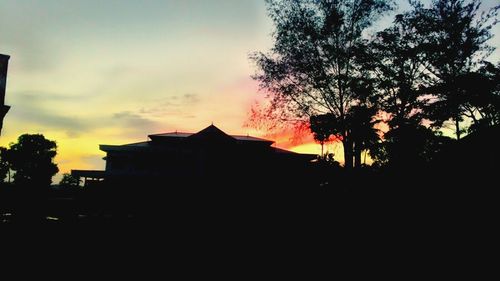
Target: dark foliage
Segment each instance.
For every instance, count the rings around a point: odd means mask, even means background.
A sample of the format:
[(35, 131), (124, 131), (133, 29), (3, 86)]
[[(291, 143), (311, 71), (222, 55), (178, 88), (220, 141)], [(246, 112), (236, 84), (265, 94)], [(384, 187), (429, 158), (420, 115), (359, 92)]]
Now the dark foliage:
[(7, 159), (8, 150), (4, 147), (0, 147), (0, 184), (3, 183), (4, 180), (9, 172), (10, 166)]
[(428, 118), (434, 122), (434, 126), (440, 127), (446, 120), (453, 120), (455, 127), (455, 133), (458, 140), (464, 131), (460, 123), (465, 120), (470, 112), (469, 103), (472, 93), (462, 86), (470, 77), (471, 73), (478, 69), (478, 65), (492, 52), (493, 48), (486, 43), (492, 36), (490, 29), (497, 23), (496, 19), (500, 5), (485, 13), (478, 12), (481, 5), (481, 0), (434, 0), (428, 9), (418, 2), (414, 0), (412, 14), (418, 23), (415, 27), (415, 31), (425, 37), (425, 42), (421, 45), (425, 48), (426, 60), (426, 69), (432, 77), (432, 85), (426, 88), (427, 93), (433, 95), (436, 100), (428, 104), (426, 108)]
[(348, 123), (349, 116), (352, 112), (352, 107), (364, 102), (371, 93), (370, 89), (361, 83), (366, 77), (365, 67), (371, 60), (366, 51), (368, 43), (363, 34), (383, 13), (391, 9), (391, 1), (375, 0), (361, 0), (335, 1), (321, 0), (277, 1), (267, 1), (269, 14), (276, 28), (273, 34), (274, 46), (269, 53), (256, 53), (251, 56), (259, 70), (254, 77), (269, 94), (271, 101), (270, 110), (282, 116), (292, 116), (309, 121), (310, 116), (330, 115), (336, 131), (343, 143), (346, 167), (353, 167), (354, 144)]
[(61, 188), (68, 189), (73, 189), (78, 188), (80, 183), (79, 179), (71, 175), (72, 174), (65, 173), (59, 183), (59, 187)]
[[(360, 155), (363, 150), (369, 150), (377, 160), (377, 165), (392, 162), (392, 166), (413, 162), (421, 164), (430, 162), (433, 153), (448, 141), (437, 133), (449, 121), (453, 121), (457, 138), (466, 131), (464, 125), (471, 123), (469, 131), (473, 132), (499, 123), (499, 69), (484, 60), (494, 49), (486, 43), (492, 38), (491, 29), (497, 22), (499, 6), (480, 13), (481, 0), (434, 0), (427, 6), (419, 1), (410, 1), (411, 9), (395, 17), (392, 26), (369, 37), (366, 32), (379, 16), (391, 9), (392, 1), (365, 1), (361, 0), (343, 1), (277, 1), (268, 1), (269, 14), (275, 25), (274, 45), (269, 53), (253, 53), (252, 58), (257, 64), (258, 72), (254, 77), (268, 93), (271, 100), (270, 116), (291, 116), (309, 121), (315, 139), (322, 145), (331, 138), (342, 141), (346, 167), (360, 167)], [(380, 143), (375, 125), (378, 111), (382, 111), (383, 120), (389, 125), (389, 131), (384, 137), (384, 142)], [(427, 129), (430, 124), (434, 130)], [(275, 119), (283, 121), (289, 118)]]
[(48, 187), (52, 182), (52, 177), (59, 171), (57, 165), (53, 163), (53, 159), (56, 155), (57, 146), (55, 142), (47, 139), (41, 134), (24, 134), (19, 137), (17, 143), (12, 143), (7, 153), (7, 159), (10, 164), (10, 167), (15, 173), (13, 177), (15, 185), (27, 186), (35, 188), (42, 187)]
[(409, 173), (412, 173), (419, 169), (422, 170), (426, 167), (433, 161), (435, 156), (442, 150), (451, 144), (451, 139), (447, 137), (437, 135), (430, 129), (414, 123), (401, 124), (385, 134), (385, 141), (374, 146), (371, 150), (371, 154), (375, 161), (375, 165), (379, 167), (386, 167), (393, 171), (396, 170), (405, 170)]
[(430, 84), (432, 80), (426, 68), (427, 63), (425, 50), (426, 35), (418, 32), (416, 26), (422, 24), (420, 19), (412, 12), (408, 12), (403, 14), (397, 15), (392, 26), (378, 33), (371, 45), (373, 52), (379, 60), (372, 66), (372, 70), (376, 78), (378, 93), (378, 100), (379, 106), (382, 110), (390, 115), (388, 123), (391, 128), (395, 128), (408, 122), (419, 123), (423, 120), (422, 108), (426, 104), (425, 93), (422, 89)]

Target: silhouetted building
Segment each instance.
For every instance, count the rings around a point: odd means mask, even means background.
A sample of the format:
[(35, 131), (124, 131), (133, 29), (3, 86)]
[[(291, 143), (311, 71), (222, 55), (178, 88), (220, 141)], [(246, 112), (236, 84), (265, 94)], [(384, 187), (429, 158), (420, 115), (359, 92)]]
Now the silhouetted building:
[(3, 120), (10, 108), (10, 106), (5, 105), (5, 96), (7, 77), (8, 66), (8, 62), (11, 56), (0, 54), (0, 135), (3, 125)]
[(87, 180), (87, 184), (103, 179), (112, 182), (126, 184), (141, 182), (188, 184), (204, 182), (233, 183), (263, 182), (272, 181), (290, 180), (302, 173), (307, 167), (310, 161), (314, 159), (316, 155), (295, 153), (272, 146), (273, 141), (244, 135), (229, 135), (213, 125), (206, 128), (196, 133), (174, 132), (149, 135), (149, 141), (122, 145), (100, 145), (100, 149), (106, 152), (106, 171), (96, 171), (72, 170), (73, 175)]

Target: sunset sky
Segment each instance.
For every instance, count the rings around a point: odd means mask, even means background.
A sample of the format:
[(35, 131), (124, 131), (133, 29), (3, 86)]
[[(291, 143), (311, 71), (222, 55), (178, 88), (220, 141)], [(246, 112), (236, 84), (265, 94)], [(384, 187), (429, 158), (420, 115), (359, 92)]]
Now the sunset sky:
[[(11, 55), (5, 104), (13, 106), (5, 119), (0, 144), (5, 147), (23, 133), (41, 133), (58, 143), (58, 155), (56, 160), (62, 173), (74, 169), (103, 169), (105, 162), (101, 159), (105, 154), (98, 149), (98, 144), (121, 144), (146, 140), (148, 134), (172, 131), (198, 131), (212, 123), (228, 133), (264, 136), (266, 132), (259, 132), (243, 127), (251, 104), (263, 96), (250, 76), (255, 70), (248, 58), (250, 52), (268, 50), (272, 45), (271, 37), (272, 25), (267, 17), (264, 0), (101, 0), (1, 0), (0, 5), (0, 53)], [(290, 143), (288, 135), (275, 138), (278, 146), (319, 154), (320, 146), (306, 138), (300, 143)], [(487, 0), (488, 7), (500, 1)], [(498, 47), (500, 40), (496, 38), (491, 43)], [(500, 57), (498, 50), (493, 58)], [(340, 148), (332, 148), (339, 154)]]

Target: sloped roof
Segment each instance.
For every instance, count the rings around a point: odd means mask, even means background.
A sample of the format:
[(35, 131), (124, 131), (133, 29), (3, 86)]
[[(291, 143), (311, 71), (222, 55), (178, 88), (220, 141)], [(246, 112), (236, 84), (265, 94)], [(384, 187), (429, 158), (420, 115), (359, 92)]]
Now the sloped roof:
[(235, 139), (224, 132), (212, 124), (204, 129), (188, 137), (188, 138), (193, 140), (200, 139), (218, 140), (221, 141), (233, 141), (237, 140)]
[(250, 141), (265, 142), (269, 142), (273, 143), (274, 141), (269, 140), (261, 138), (253, 137), (254, 136), (234, 135), (230, 135), (234, 138), (241, 141)]
[(194, 133), (181, 132), (177, 132), (178, 131), (174, 132), (170, 132), (166, 133), (154, 134), (149, 135), (149, 137), (153, 136), (154, 137), (174, 137), (183, 138), (191, 136)]
[[(273, 141), (246, 135), (229, 135), (213, 125), (211, 125), (196, 133), (182, 132), (172, 132), (148, 135), (152, 141), (147, 141), (121, 145), (100, 145), (100, 149), (104, 151), (141, 151), (155, 148), (154, 144), (156, 140), (173, 140), (175, 144), (179, 141), (184, 142), (184, 140), (200, 140), (238, 142), (242, 142), (248, 144), (254, 143), (260, 145), (265, 145), (269, 146), (275, 142)], [(273, 147), (273, 151), (278, 154), (294, 154), (298, 155), (301, 154), (279, 148)]]
[(271, 144), (275, 142), (274, 141), (247, 135), (229, 135), (224, 132), (215, 126), (211, 125), (206, 128), (202, 130), (197, 133), (181, 132), (171, 132), (156, 134), (152, 134), (148, 136), (151, 138), (165, 137), (168, 138), (184, 138), (191, 137), (195, 135), (207, 135), (214, 134), (225, 135), (233, 138), (239, 141), (263, 142), (266, 142)]
[(126, 144), (122, 146), (135, 147), (148, 147), (149, 145), (149, 141), (144, 141), (146, 142), (142, 142), (127, 144)]

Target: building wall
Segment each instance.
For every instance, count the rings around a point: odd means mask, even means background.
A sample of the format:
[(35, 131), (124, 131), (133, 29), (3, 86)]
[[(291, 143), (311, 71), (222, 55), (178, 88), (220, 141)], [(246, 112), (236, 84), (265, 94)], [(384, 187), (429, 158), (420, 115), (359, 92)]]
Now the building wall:
[(227, 186), (232, 185), (236, 186), (258, 184), (271, 182), (278, 184), (287, 181), (291, 181), (303, 171), (305, 160), (293, 154), (288, 155), (276, 154), (272, 148), (264, 146), (248, 146), (240, 145), (234, 146), (201, 145), (172, 149), (157, 147), (140, 151), (127, 151), (109, 152), (107, 156), (106, 171), (110, 179), (122, 183), (146, 183), (175, 186), (204, 183), (214, 183)]

